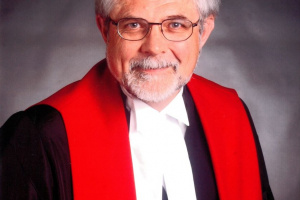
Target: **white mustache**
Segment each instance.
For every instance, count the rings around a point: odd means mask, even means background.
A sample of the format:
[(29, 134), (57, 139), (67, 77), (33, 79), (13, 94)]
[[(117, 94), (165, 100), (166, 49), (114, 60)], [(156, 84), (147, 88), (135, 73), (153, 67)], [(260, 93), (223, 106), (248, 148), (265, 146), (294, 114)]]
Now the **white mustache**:
[(169, 61), (165, 59), (151, 57), (147, 57), (145, 58), (134, 58), (130, 60), (130, 71), (134, 70), (135, 68), (139, 68), (147, 70), (150, 69), (157, 69), (169, 67), (173, 67), (176, 72), (179, 66), (179, 62), (177, 61)]

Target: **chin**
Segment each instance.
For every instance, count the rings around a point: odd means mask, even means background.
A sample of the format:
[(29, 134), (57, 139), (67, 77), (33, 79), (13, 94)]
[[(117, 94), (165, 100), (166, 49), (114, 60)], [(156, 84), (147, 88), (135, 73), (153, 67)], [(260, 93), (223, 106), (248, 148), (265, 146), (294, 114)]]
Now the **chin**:
[(167, 76), (156, 76), (145, 74), (144, 75), (131, 73), (127, 74), (123, 77), (123, 85), (130, 94), (141, 100), (145, 102), (152, 102), (156, 103), (161, 102), (167, 99), (171, 96), (178, 92), (190, 79), (190, 77), (186, 78), (182, 78), (180, 75), (174, 74)]

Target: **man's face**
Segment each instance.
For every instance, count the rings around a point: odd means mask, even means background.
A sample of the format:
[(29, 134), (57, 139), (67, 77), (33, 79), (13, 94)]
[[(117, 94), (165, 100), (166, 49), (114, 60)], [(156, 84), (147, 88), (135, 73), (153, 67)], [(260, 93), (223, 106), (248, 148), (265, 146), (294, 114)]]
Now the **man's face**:
[[(200, 25), (194, 27), (192, 36), (184, 41), (179, 42), (169, 41), (163, 36), (159, 25), (154, 25), (146, 37), (138, 41), (130, 41), (122, 39), (117, 32), (117, 27), (110, 23), (107, 38), (104, 36), (107, 46), (107, 59), (109, 68), (113, 75), (128, 92), (146, 102), (159, 102), (176, 95), (181, 87), (188, 82), (196, 65), (198, 55), (203, 44), (200, 43), (199, 31)], [(176, 17), (182, 17), (187, 19), (194, 23), (200, 18), (197, 8), (193, 0), (119, 0), (109, 15), (112, 20), (117, 21), (123, 18), (141, 18), (145, 19), (149, 22), (157, 22)]]

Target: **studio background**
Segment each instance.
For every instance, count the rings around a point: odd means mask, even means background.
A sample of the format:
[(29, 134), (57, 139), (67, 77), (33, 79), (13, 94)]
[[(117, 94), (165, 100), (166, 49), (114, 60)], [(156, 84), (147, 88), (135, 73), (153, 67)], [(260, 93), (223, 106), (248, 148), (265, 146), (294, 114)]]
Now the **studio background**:
[[(300, 29), (300, 0), (251, 0), (246, 1), (234, 0), (223, 0), (219, 16), (216, 22), (215, 30), (203, 50), (196, 73), (223, 85), (237, 90), (240, 96), (248, 105), (258, 132), (264, 154), (269, 176), (270, 182), (276, 200), (300, 200), (300, 194)], [(92, 66), (105, 56), (105, 46), (95, 23), (94, 8), (94, 1), (60, 0), (0, 0), (1, 17), (0, 22), (1, 45), (0, 52), (0, 126), (4, 123), (10, 115), (31, 105), (47, 97), (64, 86), (83, 77)]]

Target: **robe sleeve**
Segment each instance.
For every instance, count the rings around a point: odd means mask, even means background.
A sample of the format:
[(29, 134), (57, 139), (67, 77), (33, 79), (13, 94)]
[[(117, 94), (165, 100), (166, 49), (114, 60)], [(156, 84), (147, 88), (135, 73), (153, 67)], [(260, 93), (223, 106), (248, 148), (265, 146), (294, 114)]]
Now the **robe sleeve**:
[(72, 186), (71, 167), (67, 137), (63, 121), (59, 112), (49, 106), (42, 105), (35, 106), (27, 110), (15, 114), (7, 120), (0, 130), (0, 199), (4, 199), (8, 200), (13, 199), (41, 199), (45, 200), (50, 199), (62, 199), (67, 200), (73, 198)]

